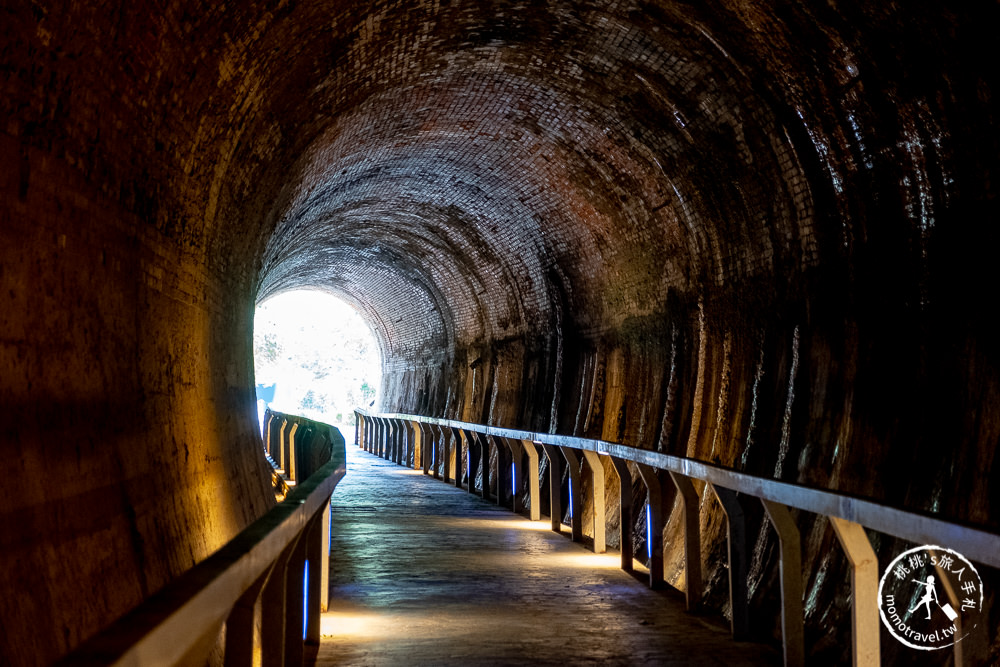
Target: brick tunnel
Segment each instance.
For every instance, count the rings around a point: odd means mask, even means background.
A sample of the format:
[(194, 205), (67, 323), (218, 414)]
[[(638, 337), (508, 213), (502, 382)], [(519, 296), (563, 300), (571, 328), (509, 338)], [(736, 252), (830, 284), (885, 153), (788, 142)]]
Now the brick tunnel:
[[(995, 34), (999, 25), (997, 3), (717, 0), (705, 2), (259, 2), (55, 3), (0, 1), (0, 405), (6, 411), (0, 446), (6, 469), (0, 489), (0, 664), (41, 665), (57, 659), (218, 548), (274, 504), (256, 425), (252, 343), (254, 303), (296, 287), (320, 287), (356, 306), (376, 332), (384, 359), (379, 409), (594, 438), (699, 459), (753, 474), (847, 493), (997, 532), (1000, 528), (1000, 331), (996, 317), (998, 224)], [(803, 525), (807, 631), (820, 638), (851, 614), (831, 580), (846, 577), (828, 527)], [(775, 610), (774, 544), (759, 538), (754, 605)], [(707, 556), (723, 553), (725, 534), (706, 514)], [(706, 585), (718, 604), (725, 583), (717, 558)], [(902, 547), (887, 539), (876, 546), (884, 559)], [(989, 610), (1000, 582), (994, 575), (985, 585)]]

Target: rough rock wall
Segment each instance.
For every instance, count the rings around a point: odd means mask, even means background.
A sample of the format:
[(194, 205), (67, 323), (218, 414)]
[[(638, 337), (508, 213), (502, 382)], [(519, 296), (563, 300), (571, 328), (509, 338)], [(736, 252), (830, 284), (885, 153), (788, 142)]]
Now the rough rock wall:
[(81, 3), (68, 7), (5, 3), (0, 9), (0, 357), (0, 404), (5, 412), (0, 445), (4, 481), (0, 489), (0, 665), (47, 665), (216, 549), (274, 503), (255, 425), (251, 348), (256, 242), (237, 234), (218, 235), (216, 228), (245, 225), (246, 215), (235, 207), (240, 180), (249, 173), (227, 162), (226, 134), (237, 130), (239, 105), (247, 100), (235, 91), (211, 98), (219, 67), (206, 30), (185, 47), (183, 18), (150, 14), (149, 8)]
[[(72, 645), (202, 555), (262, 508), (265, 490), (253, 450), (249, 330), (253, 301), (296, 286), (321, 286), (355, 303), (378, 333), (385, 361), (382, 408), (601, 437), (717, 461), (748, 471), (840, 489), (997, 528), (1000, 497), (987, 491), (998, 475), (1000, 376), (990, 296), (996, 287), (990, 254), (997, 245), (995, 75), (990, 48), (998, 21), (996, 4), (753, 1), (671, 2), (266, 2), (177, 2), (4, 6), (0, 56), (0, 143), (4, 154), (0, 202), (1, 401), (24, 417), (7, 421), (1, 447), (17, 471), (0, 493), (0, 511), (28, 527), (4, 533), (2, 618), (8, 655), (43, 661)], [(830, 533), (820, 524), (803, 525), (812, 582), (829, 573)], [(761, 597), (773, 590), (773, 555), (762, 537), (753, 576)], [(824, 601), (837, 601), (830, 583), (811, 584), (810, 628), (823, 628)], [(94, 596), (68, 602), (65, 571)], [(705, 534), (720, 536), (719, 513), (705, 504)], [(217, 477), (234, 480), (219, 503), (207, 491)], [(43, 592), (19, 605), (17, 576)], [(77, 509), (91, 496), (107, 522)]]

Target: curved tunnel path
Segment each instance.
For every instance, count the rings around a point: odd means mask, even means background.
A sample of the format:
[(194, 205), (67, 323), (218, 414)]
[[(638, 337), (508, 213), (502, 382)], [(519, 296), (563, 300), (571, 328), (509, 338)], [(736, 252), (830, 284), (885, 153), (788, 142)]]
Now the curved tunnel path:
[(582, 665), (780, 665), (780, 655), (766, 646), (730, 641), (728, 630), (718, 622), (685, 613), (683, 596), (675, 591), (652, 591), (642, 582), (620, 570), (618, 555), (598, 555), (549, 530), (549, 522), (531, 522), (457, 488), (348, 446), (348, 473), (334, 494), (331, 558), (330, 611), (324, 615), (317, 665)]

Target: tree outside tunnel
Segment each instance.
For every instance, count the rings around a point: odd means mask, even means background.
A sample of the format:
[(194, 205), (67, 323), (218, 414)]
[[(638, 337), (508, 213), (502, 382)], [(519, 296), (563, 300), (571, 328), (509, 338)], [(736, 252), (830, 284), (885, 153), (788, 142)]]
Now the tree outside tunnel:
[(349, 305), (330, 294), (316, 290), (299, 290), (282, 293), (257, 305), (254, 323), (254, 358), (259, 419), (267, 406), (279, 411), (297, 414), (335, 425), (350, 424), (354, 407), (369, 405), (375, 399), (381, 373), (379, 348), (363, 318)]

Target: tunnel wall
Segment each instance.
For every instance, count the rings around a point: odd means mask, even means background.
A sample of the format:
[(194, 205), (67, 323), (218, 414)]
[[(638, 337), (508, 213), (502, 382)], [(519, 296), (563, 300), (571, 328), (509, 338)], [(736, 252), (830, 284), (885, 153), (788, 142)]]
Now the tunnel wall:
[[(596, 437), (717, 462), (756, 474), (830, 488), (997, 529), (997, 496), (1000, 383), (997, 326), (994, 322), (997, 142), (992, 43), (999, 11), (995, 4), (734, 1), (645, 3), (585, 2), (218, 3), (210, 6), (178, 0), (153, 7), (138, 3), (4, 5), (0, 57), (0, 402), (9, 407), (0, 452), (13, 468), (0, 492), (4, 547), (0, 552), (0, 658), (18, 664), (47, 664), (212, 550), (268, 506), (267, 476), (254, 427), (251, 333), (254, 302), (295, 287), (320, 287), (346, 298), (368, 319), (384, 353), (381, 408)], [(826, 525), (802, 518), (809, 586), (808, 622), (816, 650), (836, 662), (843, 643), (822, 633), (844, 615), (843, 570)], [(751, 573), (756, 606), (773, 611), (776, 587), (773, 536), (759, 530)], [(704, 502), (708, 598), (722, 608), (721, 513)], [(675, 550), (666, 559), (676, 584), (680, 560)], [(666, 534), (676, 545), (679, 526), (674, 516)]]
[(5, 624), (0, 654), (6, 664), (46, 664), (133, 606), (224, 543), (269, 506), (263, 458), (255, 431), (248, 344), (250, 309), (226, 307), (217, 301), (226, 283), (207, 276), (179, 250), (174, 240), (147, 228), (137, 216), (84, 182), (64, 161), (5, 136), (3, 162), (21, 164), (20, 179), (4, 183), (0, 219), (4, 240), (0, 254), (3, 289), (0, 324), (4, 332), (0, 401), (8, 411), (1, 447), (6, 469), (2, 493), (4, 543), (0, 553), (0, 614)]
[[(205, 175), (218, 167), (210, 150), (200, 155), (191, 142), (197, 134), (197, 118), (178, 119), (178, 87), (173, 102), (152, 99), (148, 58), (123, 45), (110, 46), (109, 15), (77, 5), (73, 12), (7, 4), (1, 8), (3, 32), (0, 43), (0, 395), (5, 414), (0, 445), (4, 481), (0, 488), (0, 664), (48, 665), (208, 555), (274, 504), (256, 425), (251, 354), (254, 265), (224, 264), (240, 248), (210, 241), (207, 227), (233, 221), (211, 211), (229, 201)], [(121, 31), (144, 29), (123, 12)]]

